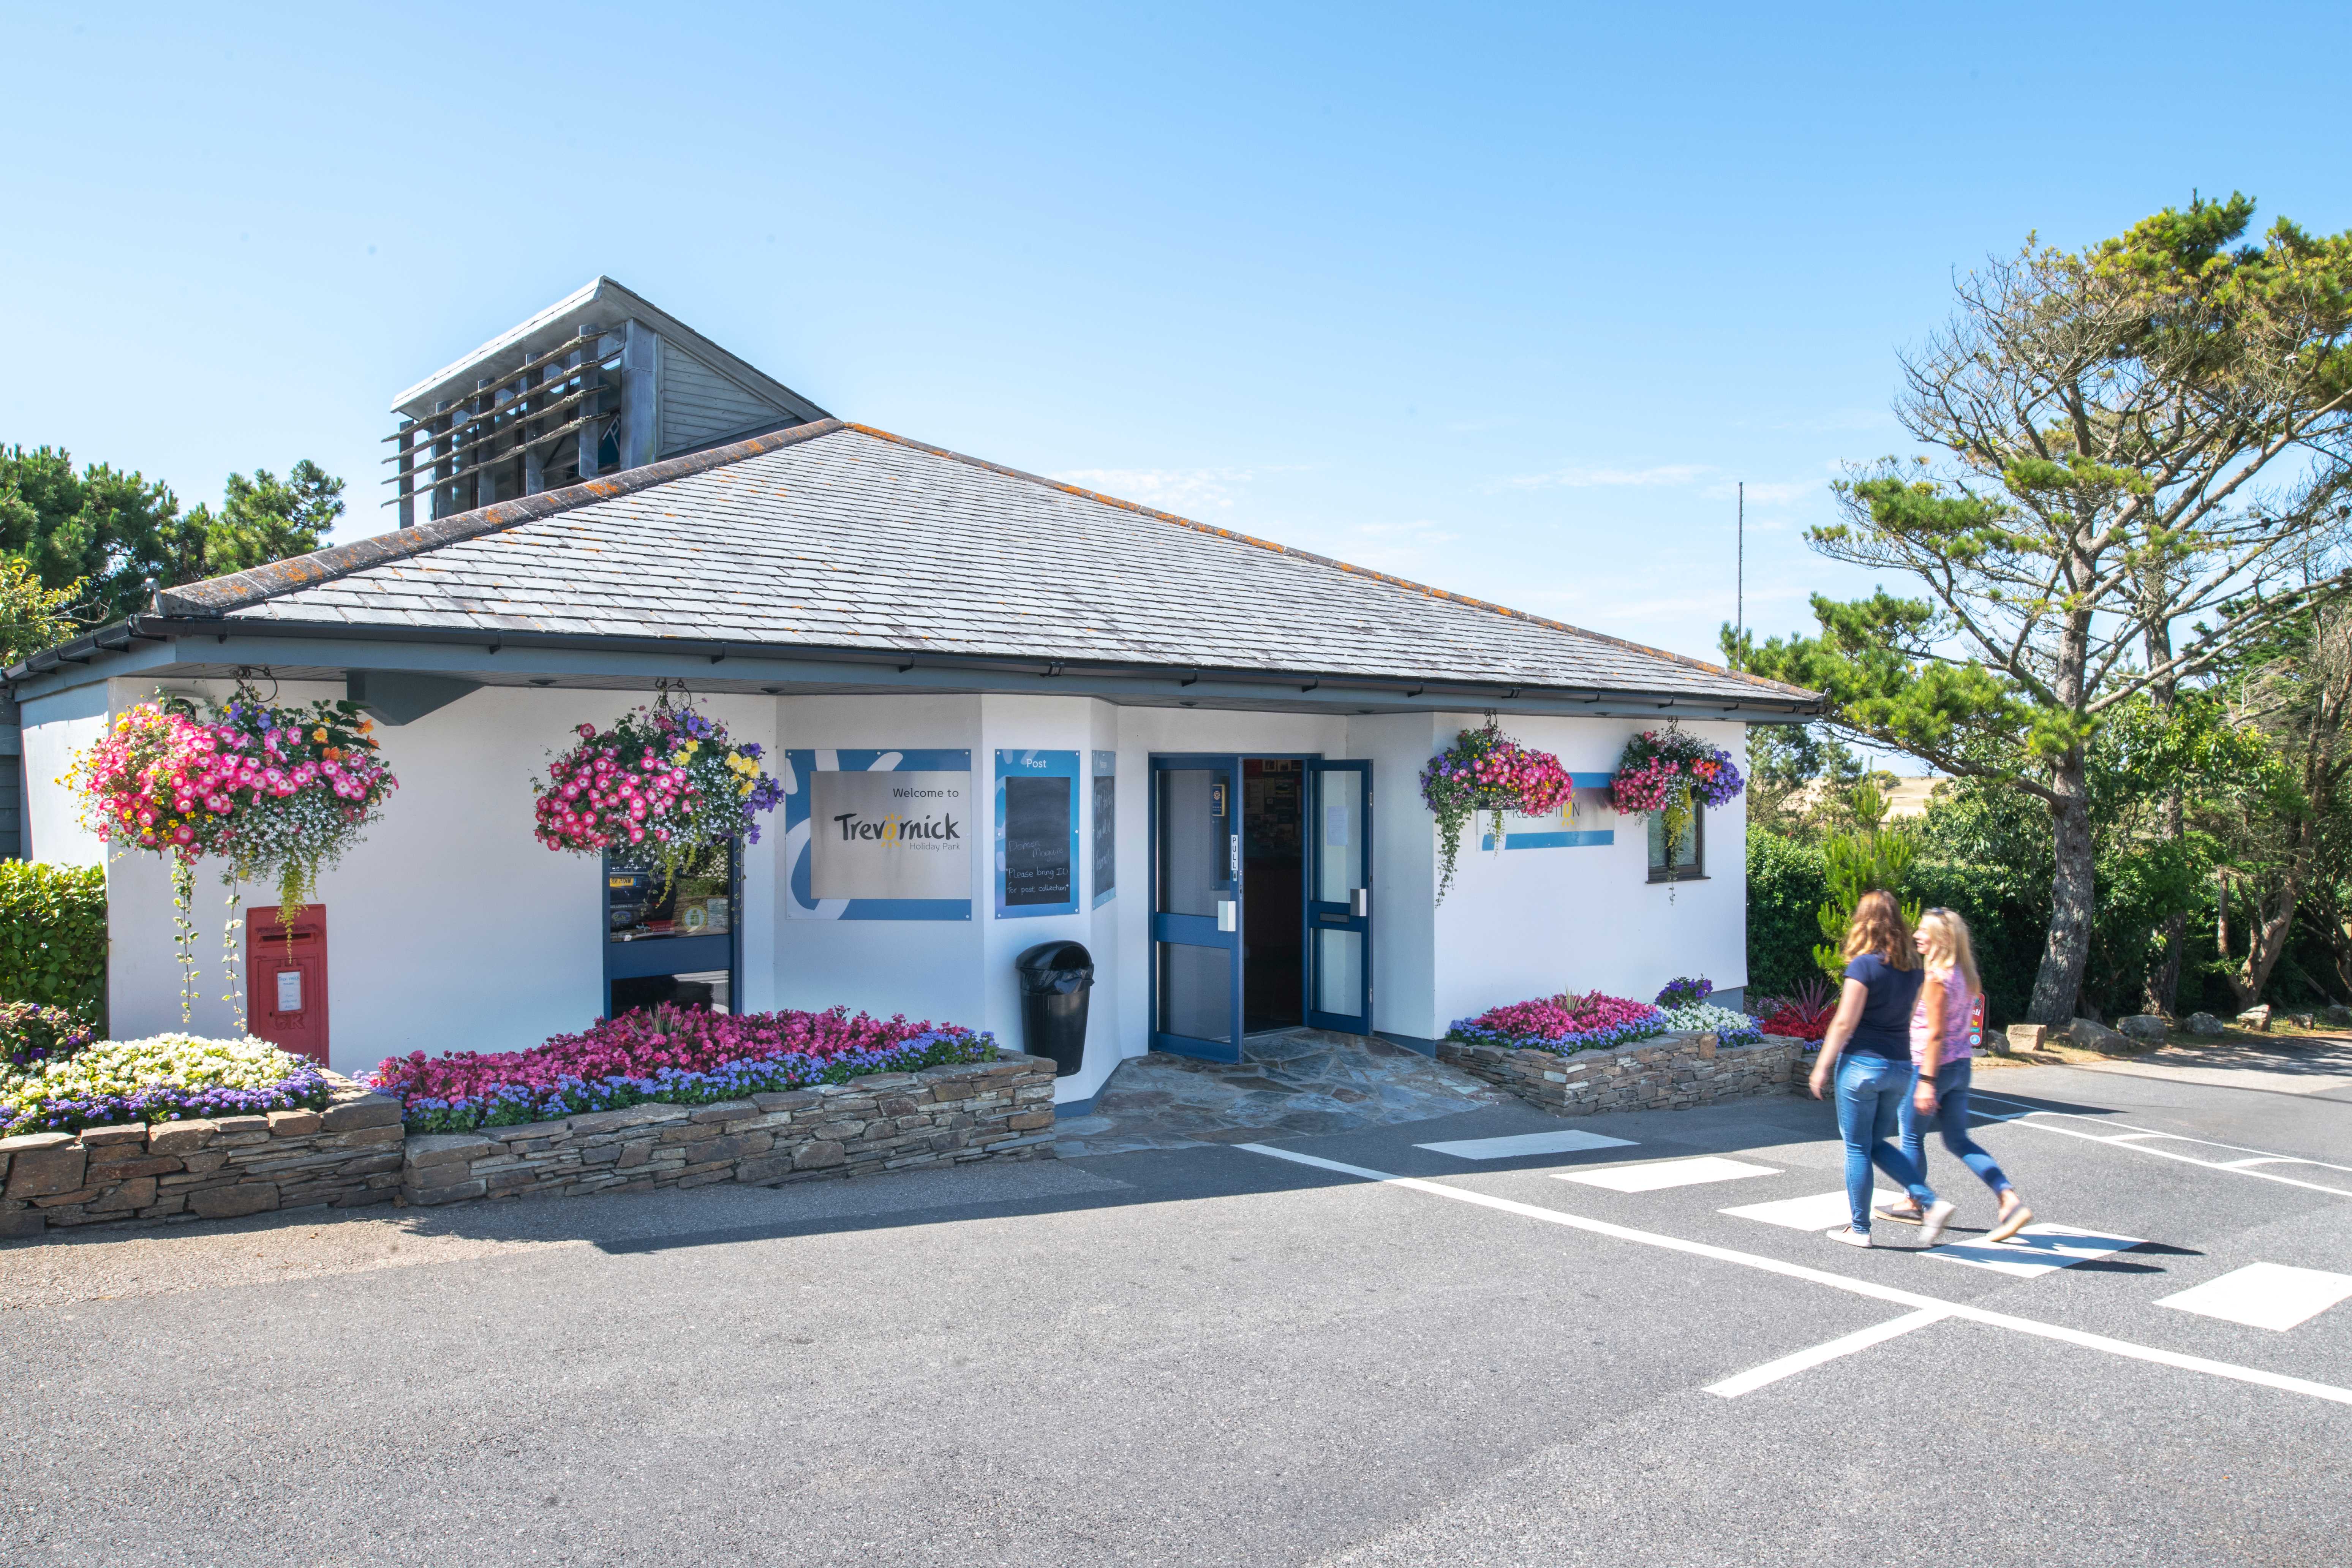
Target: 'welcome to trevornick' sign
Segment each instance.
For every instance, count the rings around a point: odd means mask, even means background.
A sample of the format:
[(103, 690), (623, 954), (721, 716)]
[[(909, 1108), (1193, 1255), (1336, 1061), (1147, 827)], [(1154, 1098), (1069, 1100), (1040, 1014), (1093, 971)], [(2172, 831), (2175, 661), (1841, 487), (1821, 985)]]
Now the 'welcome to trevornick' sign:
[(811, 895), (819, 900), (908, 900), (968, 899), (971, 896), (971, 774), (968, 772), (819, 772), (812, 773), (809, 834)]

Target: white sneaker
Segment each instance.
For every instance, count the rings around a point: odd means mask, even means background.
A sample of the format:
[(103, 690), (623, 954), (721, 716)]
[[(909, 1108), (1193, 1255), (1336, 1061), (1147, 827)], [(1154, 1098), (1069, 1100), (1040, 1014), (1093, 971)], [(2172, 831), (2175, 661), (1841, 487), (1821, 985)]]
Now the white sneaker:
[(1869, 1231), (1858, 1231), (1849, 1226), (1831, 1230), (1824, 1233), (1829, 1239), (1850, 1246), (1867, 1248), (1874, 1246)]
[(1931, 1247), (1937, 1245), (1942, 1232), (1957, 1211), (1957, 1205), (1948, 1200), (1938, 1200), (1924, 1215), (1921, 1221), (1921, 1239), (1924, 1247)]

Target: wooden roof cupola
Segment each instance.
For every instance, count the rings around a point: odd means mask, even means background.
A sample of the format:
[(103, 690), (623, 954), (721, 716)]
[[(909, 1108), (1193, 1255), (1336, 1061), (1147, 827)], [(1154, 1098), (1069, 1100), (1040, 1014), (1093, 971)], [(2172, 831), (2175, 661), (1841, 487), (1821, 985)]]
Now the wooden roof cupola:
[(430, 521), (829, 416), (824, 411), (607, 277), (603, 277), (408, 389), (395, 399), (392, 484), (401, 528)]

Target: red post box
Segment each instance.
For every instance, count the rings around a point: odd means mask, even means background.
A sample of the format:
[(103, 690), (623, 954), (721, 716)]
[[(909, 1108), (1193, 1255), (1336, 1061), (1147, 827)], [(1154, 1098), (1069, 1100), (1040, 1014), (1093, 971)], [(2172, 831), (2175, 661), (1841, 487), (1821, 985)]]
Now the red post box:
[(281, 924), (277, 906), (247, 909), (245, 950), (250, 1032), (290, 1052), (310, 1058), (322, 1067), (329, 1065), (329, 1026), (326, 913), (323, 904), (311, 901), (293, 917), (290, 932)]

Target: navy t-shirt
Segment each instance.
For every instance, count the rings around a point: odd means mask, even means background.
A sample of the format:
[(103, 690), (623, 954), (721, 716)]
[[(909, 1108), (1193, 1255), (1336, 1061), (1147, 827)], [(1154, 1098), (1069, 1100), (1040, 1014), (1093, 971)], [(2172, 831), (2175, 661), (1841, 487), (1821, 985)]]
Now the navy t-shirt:
[(1876, 953), (1865, 953), (1853, 960), (1844, 970), (1845, 977), (1865, 985), (1867, 994), (1859, 1023), (1846, 1050), (1870, 1054), (1900, 1063), (1910, 1060), (1909, 1026), (1925, 974), (1924, 969), (1897, 970)]

